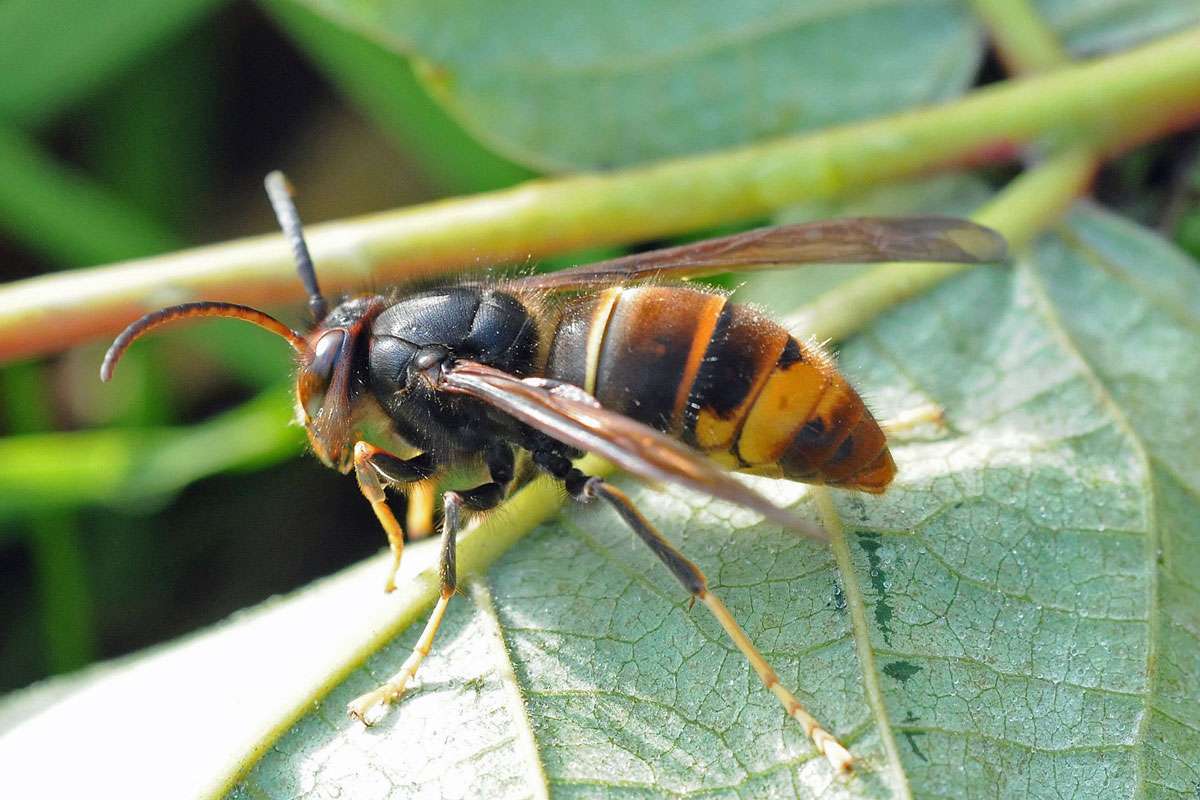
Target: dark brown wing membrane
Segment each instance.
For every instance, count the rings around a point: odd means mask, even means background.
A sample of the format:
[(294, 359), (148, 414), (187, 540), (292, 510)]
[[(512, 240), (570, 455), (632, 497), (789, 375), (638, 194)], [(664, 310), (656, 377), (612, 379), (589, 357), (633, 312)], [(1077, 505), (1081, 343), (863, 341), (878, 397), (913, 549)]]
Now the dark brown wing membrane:
[(461, 361), (441, 373), (438, 387), (444, 391), (471, 396), (497, 408), (526, 424), (572, 447), (601, 456), (620, 468), (644, 480), (677, 484), (751, 509), (792, 530), (822, 541), (828, 538), (823, 529), (774, 504), (738, 481), (702, 455), (650, 427), (604, 408), (593, 398), (575, 386), (535, 378), (523, 380), (477, 362)]
[(516, 289), (574, 290), (652, 278), (688, 278), (733, 271), (745, 271), (808, 263), (866, 263), (913, 260), (964, 263), (985, 263), (1005, 260), (1007, 250), (1005, 240), (993, 230), (963, 219), (926, 216), (889, 218), (852, 218), (770, 227), (566, 269), (562, 271), (516, 279), (509, 284)]

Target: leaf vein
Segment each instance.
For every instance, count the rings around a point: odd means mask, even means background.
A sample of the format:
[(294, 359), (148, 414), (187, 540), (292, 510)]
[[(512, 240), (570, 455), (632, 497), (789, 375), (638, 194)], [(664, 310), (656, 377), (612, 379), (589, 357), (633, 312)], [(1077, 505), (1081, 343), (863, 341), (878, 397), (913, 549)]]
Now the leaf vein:
[[(1155, 622), (1160, 609), (1158, 563), (1157, 556), (1160, 540), (1156, 516), (1155, 488), (1150, 458), (1144, 442), (1121, 409), (1107, 386), (1085, 357), (1055, 310), (1041, 275), (1026, 258), (1016, 264), (1020, 274), (1026, 276), (1035, 305), (1067, 356), (1075, 360), (1091, 385), (1094, 393), (1124, 433), (1127, 440), (1135, 451), (1141, 464), (1144, 484), (1144, 514), (1148, 530), (1145, 543), (1147, 561), (1151, 566), (1147, 591), (1147, 615), (1150, 622), (1147, 626), (1146, 641), (1147, 691), (1145, 702), (1147, 712), (1154, 709), (1151, 696), (1156, 677), (1154, 666), (1157, 662), (1159, 646), (1158, 626)], [(1138, 796), (1145, 796), (1145, 782), (1147, 777), (1146, 746), (1137, 751), (1136, 783)], [(1136, 737), (1144, 743), (1149, 739), (1147, 726), (1152, 715), (1146, 712), (1141, 718)]]
[(845, 531), (828, 490), (816, 486), (814, 494), (823, 521), (830, 534), (830, 542), (842, 577), (843, 591), (850, 614), (867, 703), (873, 714), (883, 747), (897, 780), (899, 796), (911, 800), (912, 794), (907, 775), (901, 762), (883, 696), (869, 633), (862, 593), (849, 549)]
[(482, 578), (471, 582), (471, 598), (482, 617), (486, 619), (501, 657), (498, 675), (514, 726), (517, 749), (524, 752), (528, 762), (526, 773), (533, 796), (539, 800), (549, 800), (549, 784), (534, 730), (515, 672), (511, 651), (505, 638), (503, 625), (499, 617), (490, 588)]

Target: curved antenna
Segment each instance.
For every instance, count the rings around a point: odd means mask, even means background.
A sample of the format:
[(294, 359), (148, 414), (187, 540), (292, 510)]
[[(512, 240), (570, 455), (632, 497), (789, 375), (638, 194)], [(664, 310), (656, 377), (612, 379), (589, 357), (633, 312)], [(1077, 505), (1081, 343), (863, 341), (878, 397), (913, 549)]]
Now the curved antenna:
[(309, 296), (309, 306), (316, 322), (320, 322), (326, 315), (328, 309), (326, 301), (320, 291), (313, 262), (307, 246), (298, 212), (292, 199), (293, 193), (290, 183), (281, 171), (275, 170), (266, 176), (264, 184), (274, 211), (281, 228), (292, 250), (299, 276)]
[(226, 302), (192, 302), (166, 308), (146, 315), (129, 325), (114, 341), (106, 353), (100, 369), (101, 380), (106, 382), (110, 380), (117, 363), (127, 349), (137, 338), (154, 329), (177, 320), (194, 317), (226, 317), (242, 319), (283, 337), (301, 356), (309, 354), (310, 349), (304, 337), (269, 315), (251, 307)]

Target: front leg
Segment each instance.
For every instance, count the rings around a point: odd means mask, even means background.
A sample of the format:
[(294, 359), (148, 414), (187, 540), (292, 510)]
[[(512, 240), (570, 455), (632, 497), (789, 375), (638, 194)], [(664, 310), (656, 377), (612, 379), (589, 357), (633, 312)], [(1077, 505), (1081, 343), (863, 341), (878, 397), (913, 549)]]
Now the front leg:
[(364, 441), (358, 441), (354, 449), (354, 469), (360, 491), (370, 503), (375, 514), (386, 534), (393, 557), (385, 586), (385, 592), (392, 592), (395, 588), (395, 576), (400, 566), (404, 545), (403, 531), (386, 501), (385, 486), (413, 483), (425, 480), (434, 472), (433, 460), (427, 453), (405, 460)]
[(348, 713), (369, 726), (380, 720), (386, 712), (387, 707), (401, 697), (423, 660), (428, 655), (449, 603), (457, 588), (456, 537), (461, 528), (463, 511), (483, 511), (494, 507), (502, 501), (514, 474), (514, 460), (512, 450), (506, 446), (498, 446), (486, 455), (486, 461), (492, 480), (468, 490), (445, 492), (443, 496), (443, 520), (439, 567), (440, 596), (416, 645), (398, 672), (382, 686), (355, 699), (348, 706)]

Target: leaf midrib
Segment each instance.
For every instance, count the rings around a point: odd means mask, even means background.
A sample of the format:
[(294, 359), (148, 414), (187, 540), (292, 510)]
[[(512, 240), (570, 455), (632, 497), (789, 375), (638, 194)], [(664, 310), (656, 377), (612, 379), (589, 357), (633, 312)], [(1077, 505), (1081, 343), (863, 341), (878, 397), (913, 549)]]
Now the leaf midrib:
[(516, 729), (515, 739), (518, 749), (523, 750), (528, 763), (528, 768), (525, 773), (535, 800), (549, 800), (549, 783), (536, 736), (514, 667), (510, 646), (505, 636), (505, 629), (500, 619), (487, 578), (483, 576), (471, 581), (471, 600), (478, 611), (486, 618), (500, 653), (500, 665), (498, 677), (507, 707)]
[(843, 592), (850, 614), (851, 626), (861, 673), (865, 697), (876, 723), (876, 728), (895, 779), (899, 796), (907, 800), (911, 800), (912, 792), (907, 773), (903, 768), (883, 695), (870, 638), (864, 600), (850, 552), (845, 529), (828, 489), (815, 486), (813, 492), (824, 524), (829, 528), (830, 542), (841, 578)]

